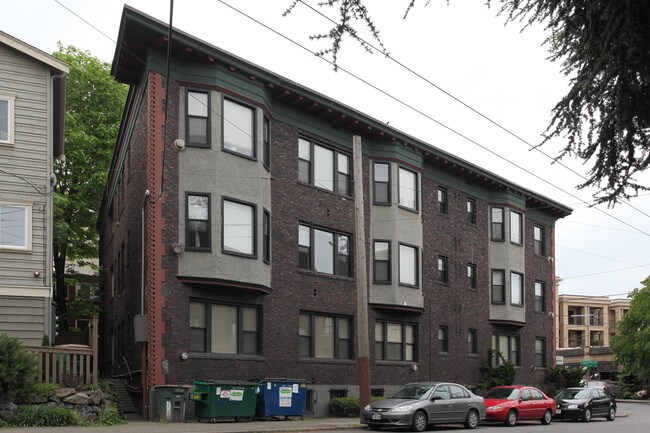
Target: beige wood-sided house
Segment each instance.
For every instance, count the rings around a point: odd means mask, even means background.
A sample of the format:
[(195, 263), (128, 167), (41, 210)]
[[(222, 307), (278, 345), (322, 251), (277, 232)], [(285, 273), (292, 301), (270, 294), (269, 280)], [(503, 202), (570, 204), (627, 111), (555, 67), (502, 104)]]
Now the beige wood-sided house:
[(45, 334), (51, 339), (54, 327), (52, 261), (53, 215), (53, 186), (56, 181), (53, 171), (53, 160), (64, 156), (65, 105), (67, 64), (5, 33), (0, 31), (0, 332), (18, 338), (27, 345), (40, 345)]

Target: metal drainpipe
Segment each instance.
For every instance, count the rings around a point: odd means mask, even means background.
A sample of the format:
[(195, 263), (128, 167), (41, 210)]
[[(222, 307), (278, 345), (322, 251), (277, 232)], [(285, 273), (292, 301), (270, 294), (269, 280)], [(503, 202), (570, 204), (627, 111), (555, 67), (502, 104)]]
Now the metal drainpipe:
[[(141, 315), (144, 315), (145, 278), (145, 207), (147, 200), (150, 195), (150, 191), (148, 188), (145, 192), (141, 208)], [(146, 364), (146, 343), (141, 341), (141, 384), (143, 404), (143, 419), (148, 420), (149, 403), (148, 400), (148, 392), (146, 386), (147, 365)]]

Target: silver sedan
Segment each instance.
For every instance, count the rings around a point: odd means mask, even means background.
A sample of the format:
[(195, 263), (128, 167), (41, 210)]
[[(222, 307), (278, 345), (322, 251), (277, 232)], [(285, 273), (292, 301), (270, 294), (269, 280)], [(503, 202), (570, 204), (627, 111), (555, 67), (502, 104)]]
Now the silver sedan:
[(462, 386), (454, 383), (440, 382), (419, 382), (405, 385), (388, 398), (375, 401), (365, 407), (363, 415), (363, 423), (368, 425), (372, 430), (378, 430), (385, 426), (391, 427), (410, 426), (413, 431), (423, 432), (428, 425), (446, 423), (463, 423), (467, 429), (474, 429), (480, 421), (485, 420), (486, 412), (483, 398), (474, 394)]

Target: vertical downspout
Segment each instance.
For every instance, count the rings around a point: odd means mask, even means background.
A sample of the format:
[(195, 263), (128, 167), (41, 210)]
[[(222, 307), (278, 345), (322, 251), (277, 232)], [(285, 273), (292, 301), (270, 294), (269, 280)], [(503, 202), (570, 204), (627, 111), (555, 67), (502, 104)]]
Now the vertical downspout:
[[(144, 315), (145, 280), (145, 208), (150, 192), (148, 188), (144, 194), (143, 201), (141, 207), (141, 309), (140, 314)], [(147, 342), (145, 341), (140, 343), (141, 371), (141, 385), (143, 404), (143, 419), (148, 421), (148, 392), (146, 383), (147, 379)]]

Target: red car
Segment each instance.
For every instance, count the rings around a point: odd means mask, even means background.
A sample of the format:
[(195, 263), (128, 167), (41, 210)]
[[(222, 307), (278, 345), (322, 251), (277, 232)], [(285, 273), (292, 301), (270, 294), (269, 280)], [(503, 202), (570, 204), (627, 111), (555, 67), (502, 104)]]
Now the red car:
[(542, 424), (546, 425), (550, 423), (556, 411), (556, 405), (555, 401), (547, 396), (537, 388), (529, 386), (514, 386), (502, 386), (493, 388), (484, 395), (484, 400), (486, 408), (486, 421), (491, 421), (502, 422), (508, 426), (514, 426), (518, 420), (539, 420)]

